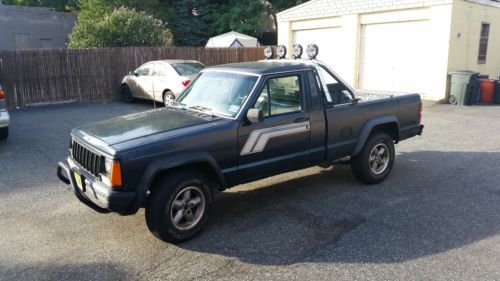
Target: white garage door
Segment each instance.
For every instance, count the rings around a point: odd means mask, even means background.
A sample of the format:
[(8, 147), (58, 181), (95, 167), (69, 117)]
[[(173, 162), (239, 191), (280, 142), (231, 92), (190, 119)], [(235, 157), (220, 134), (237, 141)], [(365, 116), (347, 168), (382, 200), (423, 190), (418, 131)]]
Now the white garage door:
[(298, 44), (302, 45), (304, 49), (304, 53), (303, 58), (306, 58), (305, 50), (309, 44), (316, 44), (319, 49), (318, 59), (323, 61), (333, 66), (340, 61), (338, 57), (342, 55), (336, 46), (341, 42), (341, 28), (321, 28), (319, 29), (315, 29), (299, 30), (293, 31), (293, 44)]
[(412, 22), (407, 22), (380, 24), (363, 25), (361, 32), (359, 71), (359, 88), (367, 90), (375, 90), (401, 92), (427, 93), (429, 88), (429, 77), (430, 73), (429, 68), (432, 68), (432, 55), (428, 37), (430, 24), (426, 21), (416, 21)]

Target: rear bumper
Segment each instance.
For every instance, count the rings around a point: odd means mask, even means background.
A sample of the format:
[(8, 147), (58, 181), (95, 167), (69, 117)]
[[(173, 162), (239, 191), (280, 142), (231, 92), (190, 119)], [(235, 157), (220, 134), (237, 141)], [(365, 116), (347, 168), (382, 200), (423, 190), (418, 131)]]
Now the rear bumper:
[[(136, 194), (135, 192), (130, 192), (116, 191), (111, 189), (100, 182), (92, 180), (92, 177), (85, 171), (77, 166), (69, 156), (65, 162), (59, 162), (57, 169), (57, 175), (60, 180), (67, 184), (71, 185), (77, 198), (83, 203), (98, 212), (104, 213), (107, 212), (116, 212), (122, 214), (129, 214), (131, 205), (135, 198)], [(83, 187), (79, 188), (76, 183), (74, 172), (78, 173), (82, 177)]]
[(0, 128), (8, 127), (10, 122), (10, 117), (8, 112), (3, 110), (0, 110)]
[(399, 141), (405, 140), (409, 138), (413, 137), (417, 135), (423, 135), (424, 125), (419, 124), (417, 125), (413, 125), (400, 130)]

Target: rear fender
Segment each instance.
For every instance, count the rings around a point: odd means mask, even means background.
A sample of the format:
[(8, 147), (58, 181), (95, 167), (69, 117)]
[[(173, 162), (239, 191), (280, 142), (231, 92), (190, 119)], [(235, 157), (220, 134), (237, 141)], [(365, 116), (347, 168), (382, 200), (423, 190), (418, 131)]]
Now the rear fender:
[(381, 116), (373, 118), (366, 122), (362, 129), (362, 130), (358, 139), (358, 142), (352, 155), (353, 156), (355, 156), (359, 154), (365, 145), (371, 133), (376, 126), (388, 124), (396, 124), (398, 135), (399, 133), (399, 123), (397, 118), (393, 115), (383, 115), (385, 116)]

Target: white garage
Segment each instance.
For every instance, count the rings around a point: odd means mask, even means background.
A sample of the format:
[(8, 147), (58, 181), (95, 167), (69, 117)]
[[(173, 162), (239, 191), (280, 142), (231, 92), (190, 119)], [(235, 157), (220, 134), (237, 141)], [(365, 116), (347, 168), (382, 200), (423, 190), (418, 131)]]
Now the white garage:
[[(480, 11), (491, 16), (490, 21), (494, 21), (495, 15), (500, 15), (500, 4), (493, 1), (473, 0), (415, 0), (393, 1), (371, 0), (313, 0), (284, 11), (278, 14), (278, 43), (291, 48), (293, 44), (298, 43), (304, 46), (314, 43), (320, 46), (319, 59), (326, 61), (349, 83), (355, 88), (363, 90), (388, 91), (394, 93), (420, 93), (425, 99), (441, 100), (446, 98), (448, 73), (451, 66), (464, 65), (463, 68), (472, 68), (470, 63), (455, 63), (464, 49), (479, 45), (479, 33), (482, 21), (478, 18), (466, 17), (455, 11)], [(468, 28), (473, 24), (477, 32), (457, 30), (462, 26)], [(491, 72), (495, 62), (491, 60), (485, 72)], [(477, 50), (472, 50), (472, 55), (466, 58), (473, 61)], [(463, 20), (468, 20), (467, 24), (460, 25)], [(451, 47), (453, 43), (457, 48)]]

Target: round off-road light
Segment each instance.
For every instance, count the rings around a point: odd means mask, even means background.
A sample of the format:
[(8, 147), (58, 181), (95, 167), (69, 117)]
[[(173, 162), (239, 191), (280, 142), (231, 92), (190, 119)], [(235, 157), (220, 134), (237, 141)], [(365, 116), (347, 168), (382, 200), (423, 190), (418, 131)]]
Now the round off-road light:
[(300, 59), (302, 55), (303, 51), (303, 49), (301, 45), (299, 44), (294, 44), (293, 47), (293, 58), (296, 59)]
[(266, 59), (272, 59), (274, 55), (274, 50), (271, 46), (267, 46), (264, 50), (264, 55)]
[(319, 50), (318, 46), (315, 44), (311, 44), (307, 46), (306, 52), (310, 60), (311, 59), (315, 59), (317, 57)]
[(286, 57), (287, 52), (287, 48), (283, 45), (279, 45), (277, 48), (277, 54), (279, 59), (285, 59)]

